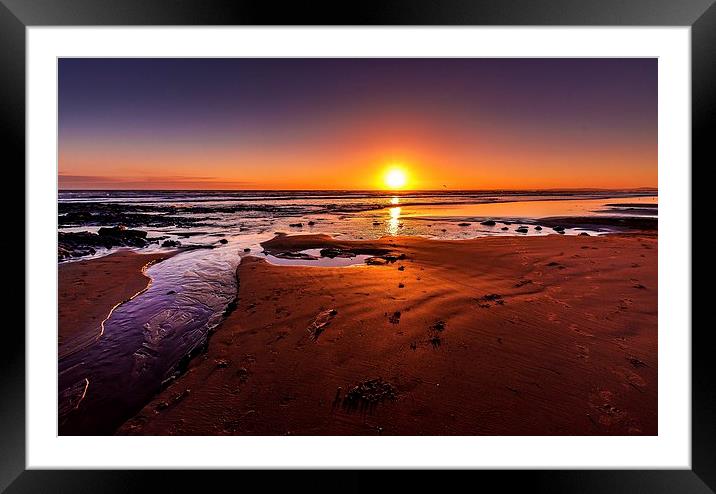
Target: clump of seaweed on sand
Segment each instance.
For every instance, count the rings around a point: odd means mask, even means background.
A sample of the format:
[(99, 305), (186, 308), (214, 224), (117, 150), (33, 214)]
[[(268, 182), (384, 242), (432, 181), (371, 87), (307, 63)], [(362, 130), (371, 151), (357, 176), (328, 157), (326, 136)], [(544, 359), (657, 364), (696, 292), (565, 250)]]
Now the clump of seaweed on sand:
[(385, 401), (393, 401), (397, 398), (397, 393), (394, 387), (389, 382), (385, 381), (381, 378), (377, 378), (364, 381), (356, 385), (349, 389), (345, 396), (341, 396), (342, 389), (338, 388), (334, 401), (334, 405), (340, 404), (344, 410), (349, 411), (372, 412), (377, 405)]

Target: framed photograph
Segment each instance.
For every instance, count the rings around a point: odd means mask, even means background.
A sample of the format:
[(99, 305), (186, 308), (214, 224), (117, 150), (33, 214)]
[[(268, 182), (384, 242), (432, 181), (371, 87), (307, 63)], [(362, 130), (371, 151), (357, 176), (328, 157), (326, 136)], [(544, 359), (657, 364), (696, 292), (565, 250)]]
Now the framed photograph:
[[(158, 485), (182, 490), (207, 485), (206, 470), (353, 469), (351, 474), (332, 473), (324, 487), (365, 491), (377, 482), (368, 469), (474, 469), (504, 486), (548, 492), (712, 492), (716, 489), (713, 368), (709, 324), (692, 325), (692, 162), (712, 160), (716, 11), (712, 1), (661, 2), (388, 2), (339, 10), (302, 6), (274, 7), (248, 2), (1, 1), (4, 128), (10, 137), (7, 169), (25, 169), (7, 182), (25, 184), (25, 333), (10, 332), (2, 374), (3, 434), (1, 487), (9, 492), (123, 492)], [(193, 476), (155, 470), (196, 470)]]

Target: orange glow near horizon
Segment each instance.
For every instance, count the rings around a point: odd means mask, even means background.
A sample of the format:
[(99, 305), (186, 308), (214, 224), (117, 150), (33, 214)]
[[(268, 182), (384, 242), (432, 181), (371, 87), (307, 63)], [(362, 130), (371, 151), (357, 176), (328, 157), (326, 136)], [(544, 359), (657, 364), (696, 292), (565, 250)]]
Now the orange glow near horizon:
[[(89, 144), (67, 140), (59, 144), (59, 180), (61, 189), (119, 189), (270, 190), (462, 190), (590, 188), (619, 189), (657, 186), (657, 145), (648, 138), (630, 140), (616, 135), (608, 148), (598, 143), (554, 139), (546, 135), (537, 140), (484, 132), (480, 136), (458, 135), (460, 128), (451, 133), (442, 132), (437, 128), (421, 128), (415, 123), (384, 122), (369, 128), (368, 123), (358, 122), (334, 135), (331, 141), (310, 142), (274, 147), (238, 147), (229, 142), (216, 145), (189, 142), (169, 145), (160, 144), (127, 148), (122, 141), (95, 141)], [(400, 169), (406, 175), (402, 187), (391, 186), (385, 181), (392, 168)]]
[[(69, 146), (60, 146), (59, 179), (61, 189), (228, 189), (341, 190), (455, 190), (591, 188), (620, 189), (657, 186), (657, 150), (651, 143), (634, 142), (628, 147), (615, 146), (610, 149), (583, 149), (565, 144), (558, 148), (545, 149), (540, 146), (525, 146), (521, 149), (498, 149), (489, 143), (476, 146), (472, 149), (451, 149), (434, 137), (433, 142), (403, 143), (397, 152), (381, 150), (382, 144), (359, 139), (345, 139), (342, 149), (301, 150), (282, 149), (260, 152), (225, 150), (181, 153), (177, 150), (156, 149), (137, 154), (110, 146), (103, 152), (79, 152)], [(386, 157), (393, 154), (406, 155), (411, 168), (399, 167), (400, 173), (393, 173)]]

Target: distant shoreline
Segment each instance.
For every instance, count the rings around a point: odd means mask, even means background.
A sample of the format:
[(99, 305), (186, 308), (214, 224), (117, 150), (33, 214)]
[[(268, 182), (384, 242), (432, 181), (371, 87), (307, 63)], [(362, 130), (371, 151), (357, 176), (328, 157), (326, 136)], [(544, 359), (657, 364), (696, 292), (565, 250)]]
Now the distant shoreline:
[[(565, 234), (595, 234), (629, 230), (653, 230), (657, 228), (658, 195), (650, 191), (570, 192), (430, 192), (391, 194), (384, 192), (276, 191), (260, 192), (157, 192), (133, 191), (129, 192), (64, 192), (58, 203), (59, 261), (91, 257), (119, 247), (162, 248), (191, 247), (213, 248), (221, 238), (242, 243), (248, 238), (251, 248), (258, 247), (257, 242), (276, 231), (337, 234), (350, 238), (378, 238), (384, 235), (410, 235), (444, 239), (517, 234), (546, 234), (545, 226)], [(132, 231), (117, 231), (120, 226)], [(528, 229), (517, 229), (523, 223)]]

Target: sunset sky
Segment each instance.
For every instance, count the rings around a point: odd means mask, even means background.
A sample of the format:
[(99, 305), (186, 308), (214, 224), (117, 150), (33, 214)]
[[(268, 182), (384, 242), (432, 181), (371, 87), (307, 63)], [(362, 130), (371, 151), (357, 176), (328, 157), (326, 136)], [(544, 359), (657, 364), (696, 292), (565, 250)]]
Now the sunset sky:
[(60, 59), (59, 64), (59, 187), (65, 189), (385, 189), (388, 170), (402, 169), (406, 189), (631, 188), (657, 186), (657, 59)]

